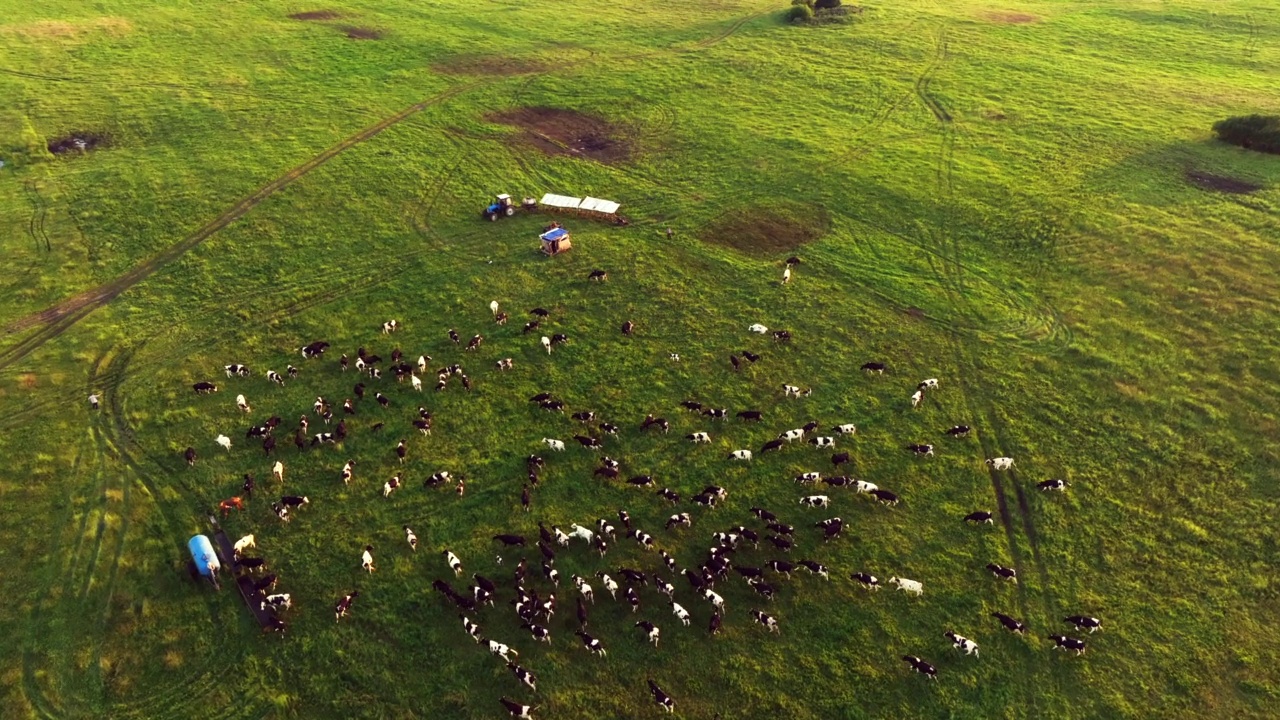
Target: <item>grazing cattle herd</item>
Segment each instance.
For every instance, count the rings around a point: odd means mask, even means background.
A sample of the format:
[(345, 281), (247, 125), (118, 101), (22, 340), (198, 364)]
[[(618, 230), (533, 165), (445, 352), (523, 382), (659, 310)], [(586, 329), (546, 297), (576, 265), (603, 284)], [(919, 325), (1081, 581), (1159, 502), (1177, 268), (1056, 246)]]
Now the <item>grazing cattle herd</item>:
[[(609, 602), (625, 601), (637, 618), (632, 625), (637, 641), (657, 648), (661, 635), (659, 608), (667, 608), (684, 629), (692, 626), (692, 609), (707, 612), (709, 635), (718, 635), (729, 616), (726, 598), (716, 590), (730, 588), (732, 570), (760, 600), (770, 604), (780, 592), (800, 591), (791, 573), (802, 570), (827, 582), (832, 570), (817, 560), (789, 555), (806, 531), (824, 542), (839, 542), (846, 524), (841, 517), (823, 517), (814, 510), (850, 505), (849, 497), (864, 496), (886, 507), (874, 512), (889, 512), (903, 500), (898, 494), (848, 475), (828, 476), (817, 470), (794, 475), (794, 484), (831, 487), (836, 493), (800, 495), (798, 515), (813, 513), (796, 527), (782, 522), (769, 509), (753, 507), (745, 525), (719, 515), (714, 509), (728, 500), (731, 490), (711, 484), (686, 499), (648, 474), (622, 475), (621, 462), (605, 455), (619, 433), (668, 432), (672, 422), (655, 414), (615, 424), (601, 419), (593, 408), (574, 409), (571, 418), (581, 429), (572, 436), (577, 448), (570, 454), (563, 440), (550, 437), (529, 440), (557, 455), (600, 457), (593, 477), (635, 490), (637, 503), (689, 502), (689, 509), (671, 513), (658, 537), (635, 525), (627, 510), (617, 510), (617, 520), (602, 518), (582, 524), (566, 521), (567, 529), (541, 520), (536, 540), (514, 531), (491, 535), (500, 552), (517, 555), (510, 582), (499, 583), (472, 572), (473, 584), (461, 591), (442, 578), (431, 584), (445, 603), (459, 610), (463, 631), (497, 658), (529, 693), (537, 693), (535, 674), (517, 663), (521, 653), (508, 644), (486, 637), (482, 630), (483, 614), (510, 606), (520, 627), (537, 643), (552, 644), (561, 575), (555, 563), (564, 554), (573, 554), (580, 568), (583, 556), (606, 566), (594, 573)], [(364, 420), (367, 381), (378, 385), (371, 398), (385, 411), (418, 405), (381, 374), (383, 370), (400, 382), (409, 378), (413, 393), (423, 391), (417, 372), (428, 373), (431, 355), (420, 355), (415, 366), (406, 362), (399, 347), (390, 352), (390, 366), (361, 346), (354, 366), (362, 380), (340, 404), (343, 419), (333, 425), (333, 401), (317, 396), (310, 413), (302, 413), (295, 431), (282, 430), (278, 415), (250, 427), (245, 440), (261, 439), (266, 456), (275, 451), (275, 432), (293, 432), (298, 452), (342, 443), (349, 431), (345, 419)], [(820, 426), (817, 421), (782, 431), (755, 452), (745, 448), (712, 457), (747, 463), (771, 453), (812, 453), (850, 444), (859, 432), (854, 424), (840, 419), (837, 424)], [(423, 437), (431, 437), (433, 414), (421, 405), (403, 425), (391, 418), (368, 425), (368, 433), (396, 431), (383, 445), (398, 471), (382, 484), (382, 497), (394, 504), (393, 492), (406, 485), (404, 464), (415, 450), (404, 433), (416, 428)], [(607, 644), (623, 642), (622, 633), (592, 627), (601, 637), (586, 633), (596, 593), (584, 577), (571, 573), (576, 610), (569, 624), (588, 656), (608, 658)], [(685, 399), (678, 407), (714, 425), (716, 437), (732, 435), (764, 421), (769, 408), (735, 411)], [(716, 522), (720, 528), (701, 536), (711, 539), (700, 560), (685, 567), (667, 550), (688, 546), (690, 528), (702, 522)], [(529, 512), (544, 470), (553, 463), (531, 454), (523, 462), (528, 476), (517, 483), (522, 510)], [(323, 496), (281, 495), (270, 506), (281, 522), (289, 522), (293, 514), (326, 507)], [(904, 446), (923, 462), (968, 437), (973, 430), (966, 424), (939, 430), (949, 444), (914, 443)], [(243, 379), (252, 377), (248, 366), (236, 363), (222, 367), (236, 396), (236, 407), (245, 414), (253, 412), (246, 395), (256, 393)], [(607, 565), (604, 560), (615, 542), (633, 541), (652, 562), (638, 567)], [(285, 613), (293, 611), (293, 595), (274, 592), (261, 601), (261, 609), (276, 614), (266, 630), (285, 631)], [(370, 578), (364, 592), (376, 592), (374, 546), (363, 542), (345, 551)], [(782, 633), (782, 614), (754, 608), (735, 617), (750, 618), (764, 637)], [(437, 546), (439, 571), (447, 567), (456, 580), (478, 561)], [(249, 533), (233, 545), (240, 568), (266, 574), (266, 560), (242, 556), (258, 543)], [(910, 597), (897, 602), (926, 602), (923, 581), (894, 575), (885, 581)], [(547, 391), (529, 398), (541, 418), (566, 413), (566, 403)], [(710, 427), (683, 434), (681, 453), (701, 453), (697, 446), (713, 444)], [(438, 369), (436, 390), (443, 390), (457, 376), (466, 391), (473, 385), (459, 364)], [(344, 589), (333, 607), (337, 622), (350, 615), (362, 590)], [(940, 380), (931, 377), (913, 386), (909, 408), (919, 408), (929, 393), (939, 392)], [(978, 658), (978, 643), (948, 628), (943, 634), (962, 655)], [(356, 485), (356, 459), (345, 459), (328, 471), (346, 486)], [(499, 701), (511, 717), (528, 719), (539, 706), (500, 696)], [(650, 677), (646, 682), (654, 703), (667, 712), (675, 712), (676, 701)], [(938, 667), (910, 653), (901, 657), (912, 671), (936, 681)], [(878, 591), (882, 582), (860, 567), (846, 575), (864, 592)], [(1084, 654), (1084, 639), (1050, 633), (1052, 648)], [(1018, 569), (991, 562), (984, 567), (996, 580), (1018, 584)], [(779, 403), (810, 397), (814, 390), (780, 382)], [(976, 510), (953, 520), (975, 526), (995, 524), (995, 512)], [(1071, 615), (1063, 620), (1077, 631), (1101, 629), (1101, 621), (1089, 615)], [(450, 470), (439, 469), (422, 481), (427, 490), (456, 481)], [(1012, 456), (985, 459), (987, 472), (1003, 473), (1015, 470)], [(1009, 614), (991, 614), (1008, 631), (1024, 636), (1028, 628)], [(320, 360), (330, 344), (319, 340), (299, 349), (307, 361)], [(219, 392), (218, 386), (204, 379), (189, 386), (200, 397)], [(564, 333), (539, 339), (547, 353), (569, 341)], [(536, 307), (524, 333), (548, 320), (551, 311)], [(1065, 492), (1069, 483), (1058, 479), (1037, 482), (1037, 489)], [(223, 516), (245, 508), (241, 496), (221, 502)], [(861, 368), (875, 378), (889, 372), (884, 362), (867, 362)], [(836, 472), (851, 461), (850, 451), (842, 449), (830, 457)], [(409, 525), (400, 525), (412, 556), (420, 541)], [(762, 356), (741, 350), (732, 357), (735, 369)], [(285, 463), (277, 458), (271, 470), (274, 483), (283, 488)], [(381, 335), (393, 336), (404, 329), (399, 321), (389, 320), (380, 325)], [(643, 342), (644, 333), (628, 320), (621, 330), (635, 342)], [(265, 592), (277, 585), (276, 575), (266, 575), (254, 585)], [(267, 387), (285, 385), (285, 375), (266, 371)], [(489, 306), (496, 322), (504, 325), (507, 317), (495, 300)], [(242, 497), (251, 498), (255, 485), (251, 473), (245, 476)], [(771, 332), (776, 342), (792, 342), (792, 332), (780, 329)], [(200, 462), (196, 449), (188, 447), (182, 455), (189, 466)], [(233, 446), (228, 435), (218, 434), (215, 442), (230, 454)], [(344, 353), (333, 371), (344, 374), (352, 366)], [(530, 558), (541, 567), (541, 582), (529, 577)], [(322, 423), (326, 429), (307, 440), (310, 422)], [(476, 333), (462, 352), (474, 351), (484, 340)], [(511, 358), (497, 362), (498, 373), (512, 369)], [(748, 329), (764, 336), (772, 331), (756, 323)], [(448, 339), (461, 347), (461, 335), (449, 328)], [(301, 375), (291, 364), (284, 373), (292, 381)], [(455, 490), (461, 497), (466, 486), (459, 476)], [(590, 279), (604, 280), (604, 272), (595, 270)], [(828, 428), (829, 435), (817, 435), (820, 427)], [(503, 553), (494, 559), (503, 566)], [(790, 263), (783, 282), (790, 279)]]

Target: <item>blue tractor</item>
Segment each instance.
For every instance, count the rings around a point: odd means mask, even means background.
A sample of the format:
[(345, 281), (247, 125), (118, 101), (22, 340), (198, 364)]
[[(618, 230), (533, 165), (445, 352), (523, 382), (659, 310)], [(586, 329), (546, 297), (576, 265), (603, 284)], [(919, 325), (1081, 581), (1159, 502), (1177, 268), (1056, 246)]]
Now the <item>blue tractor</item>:
[(495, 221), (504, 216), (511, 216), (516, 212), (511, 197), (507, 194), (500, 194), (495, 197), (495, 201), (486, 208), (482, 214), (484, 218), (490, 221)]

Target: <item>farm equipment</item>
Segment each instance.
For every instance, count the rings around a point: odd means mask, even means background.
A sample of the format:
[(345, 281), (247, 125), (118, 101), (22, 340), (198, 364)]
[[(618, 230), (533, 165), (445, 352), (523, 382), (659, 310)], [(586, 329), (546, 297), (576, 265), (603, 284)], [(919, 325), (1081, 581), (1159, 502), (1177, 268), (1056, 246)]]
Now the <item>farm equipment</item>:
[(483, 213), (483, 217), (490, 221), (495, 221), (504, 216), (512, 216), (515, 212), (515, 208), (513, 204), (512, 199), (509, 194), (500, 194), (495, 197), (495, 201), (486, 208)]
[(543, 233), (539, 236), (541, 241), (541, 251), (548, 256), (552, 256), (566, 252), (572, 248), (570, 234), (558, 222), (554, 222), (545, 228)]
[(191, 537), (187, 544), (192, 559), (188, 563), (188, 568), (193, 578), (209, 580), (216, 589), (220, 589), (218, 574), (221, 565), (212, 543), (206, 535), (196, 535)]

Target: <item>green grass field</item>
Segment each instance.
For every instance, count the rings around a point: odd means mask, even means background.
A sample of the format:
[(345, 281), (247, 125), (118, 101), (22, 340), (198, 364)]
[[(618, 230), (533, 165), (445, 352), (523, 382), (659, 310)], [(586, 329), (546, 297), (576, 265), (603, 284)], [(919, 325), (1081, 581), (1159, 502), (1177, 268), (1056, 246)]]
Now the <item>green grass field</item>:
[[(870, 2), (850, 25), (787, 26), (781, 1), (653, 2), (243, 2), (0, 0), (0, 327), (0, 718), (504, 717), (499, 695), (538, 705), (535, 718), (660, 717), (643, 681), (657, 679), (686, 718), (1274, 718), (1280, 705), (1280, 308), (1280, 160), (1214, 142), (1209, 127), (1229, 114), (1280, 113), (1280, 20), (1266, 1)], [(831, 582), (799, 573), (767, 604), (735, 577), (716, 585), (729, 607), (721, 636), (708, 637), (709, 605), (676, 580), (694, 626), (683, 629), (651, 586), (637, 614), (599, 587), (589, 629), (610, 651), (593, 659), (576, 642), (570, 574), (662, 563), (621, 536), (604, 560), (580, 544), (560, 553), (560, 602), (550, 647), (533, 642), (506, 604), (516, 552), (498, 567), (493, 533), (592, 523), (623, 508), (685, 567), (700, 563), (713, 532), (748, 523), (757, 504), (798, 527), (793, 560), (809, 556), (832, 568)], [(285, 635), (262, 635), (228, 582), (218, 593), (187, 578), (185, 544), (248, 471), (260, 480), (247, 512), (225, 520), (232, 539), (249, 532), (294, 602)], [(418, 394), (390, 379), (365, 382), (392, 399), (388, 409), (363, 401), (342, 446), (297, 452), (288, 438), (317, 394), (340, 403), (357, 379), (335, 361), (360, 346), (464, 364), (476, 387)], [(794, 474), (829, 469), (828, 452), (800, 446), (738, 464), (724, 458), (810, 420), (858, 425), (848, 472), (903, 496), (894, 510), (834, 487), (832, 510), (801, 510)], [(542, 390), (624, 426), (605, 452), (687, 497), (711, 482), (729, 488), (729, 500), (711, 512), (591, 477), (597, 456), (571, 442), (579, 424), (525, 402)], [(478, 211), (495, 192), (607, 197), (622, 202), (627, 228), (567, 218), (576, 249), (550, 260), (535, 252), (542, 214), (484, 223)], [(456, 610), (429, 585), (449, 575), (442, 549), (505, 585), (498, 607), (471, 615), (540, 678), (536, 695), (463, 633)], [(609, 124), (613, 146), (601, 162), (497, 120), (528, 108), (570, 109)], [(312, 499), (286, 526), (270, 512), (270, 463), (243, 430), (272, 414), (284, 416), (279, 450), (289, 491)], [(1078, 634), (1059, 620), (1077, 612), (1104, 619), (1083, 657), (1052, 651), (1048, 633)], [(862, 592), (847, 576), (857, 570), (923, 581), (924, 597)], [(682, 399), (767, 413), (760, 425), (710, 421), (679, 409)], [(535, 305), (553, 310), (543, 329), (572, 338), (549, 357), (521, 327)], [(528, 515), (518, 503), (529, 452), (549, 460)], [(467, 477), (467, 495), (421, 486), (437, 470)], [(90, 133), (104, 142), (88, 151), (50, 154), (49, 143)], [(811, 523), (836, 514), (848, 524), (842, 538), (824, 544)], [(981, 659), (962, 657), (942, 635), (950, 628), (980, 643)], [(919, 655), (940, 668), (936, 684), (909, 672), (900, 655)], [(748, 611), (766, 606), (782, 625), (776, 637), (750, 622)], [(1018, 568), (1020, 584), (997, 583), (982, 567), (992, 561)], [(334, 345), (323, 360), (303, 362), (296, 348), (318, 338)], [(789, 346), (746, 331), (755, 322), (795, 333)], [(997, 512), (995, 526), (966, 527), (958, 518), (977, 508)], [(334, 624), (332, 603), (359, 587), (351, 618)], [(451, 344), (446, 329), (487, 337), (476, 353)], [(420, 403), (437, 419), (429, 439), (409, 426)], [(289, 362), (302, 374), (278, 389), (262, 375)], [(661, 523), (679, 509), (695, 515), (692, 529), (664, 532)], [(908, 396), (928, 376), (942, 384), (913, 412)], [(669, 436), (636, 429), (649, 412), (672, 420)], [(663, 629), (656, 651), (632, 625), (643, 617)], [(1002, 631), (995, 610), (1027, 622), (1027, 638)], [(726, 358), (746, 348), (763, 359), (735, 374)], [(983, 457), (1015, 456), (1014, 472), (988, 473)], [(381, 483), (400, 470), (408, 485), (384, 500)], [(738, 552), (743, 565), (779, 556), (763, 547)], [(790, 285), (780, 285), (783, 258), (803, 257)], [(810, 398), (783, 399), (783, 382), (814, 388)], [(1064, 495), (1034, 489), (1049, 477), (1072, 482)], [(378, 573), (359, 569), (364, 544), (374, 544)], [(221, 367), (246, 362), (254, 377), (225, 379)], [(937, 457), (916, 459), (904, 446), (934, 442)], [(1220, 192), (1224, 178), (1257, 185), (1253, 193)], [(513, 320), (497, 327), (487, 305), (496, 298)], [(349, 488), (337, 476), (346, 458), (359, 460)], [(959, 422), (976, 428), (966, 441), (941, 434)], [(569, 440), (566, 453), (546, 453), (541, 437)], [(401, 437), (411, 442), (403, 470), (391, 450)], [(890, 365), (881, 378), (857, 369), (871, 359)], [(218, 382), (219, 394), (194, 396), (197, 380)], [(416, 555), (402, 540), (406, 523), (422, 540)], [(714, 442), (695, 447), (682, 436), (704, 429)], [(378, 326), (393, 317), (404, 329), (387, 339)]]

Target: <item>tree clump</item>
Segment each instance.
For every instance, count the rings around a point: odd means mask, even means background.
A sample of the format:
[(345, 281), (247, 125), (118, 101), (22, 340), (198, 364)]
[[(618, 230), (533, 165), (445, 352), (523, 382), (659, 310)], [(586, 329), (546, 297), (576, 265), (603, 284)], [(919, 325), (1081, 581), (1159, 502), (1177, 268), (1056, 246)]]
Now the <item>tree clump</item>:
[(1280, 154), (1280, 116), (1253, 115), (1227, 118), (1214, 124), (1213, 129), (1219, 140), (1248, 149), (1271, 154)]

